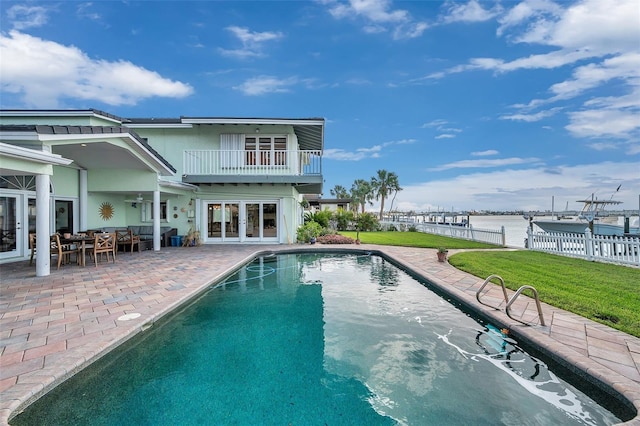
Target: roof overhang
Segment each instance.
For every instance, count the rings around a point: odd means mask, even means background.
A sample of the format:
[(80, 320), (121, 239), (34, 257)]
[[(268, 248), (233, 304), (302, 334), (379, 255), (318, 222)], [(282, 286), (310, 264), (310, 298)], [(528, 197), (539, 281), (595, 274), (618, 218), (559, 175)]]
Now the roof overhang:
[(123, 119), (108, 113), (96, 109), (78, 110), (10, 110), (4, 109), (0, 111), (1, 115), (5, 117), (18, 117), (22, 118), (27, 117), (93, 117), (112, 122), (115, 125), (120, 125), (123, 123)]
[(29, 174), (36, 173), (52, 174), (52, 170), (51, 166), (57, 165), (64, 166), (70, 165), (73, 161), (60, 155), (40, 150), (32, 149), (14, 145), (0, 143), (0, 159), (2, 159), (0, 169), (0, 174), (5, 175), (19, 175), (25, 173)]
[(176, 170), (165, 160), (160, 156), (136, 134), (130, 131), (125, 127), (110, 127), (108, 131), (104, 131), (105, 127), (95, 126), (57, 126), (27, 125), (25, 126), (5, 126), (0, 132), (0, 140), (7, 141), (13, 141), (23, 144), (32, 143), (40, 143), (48, 145), (54, 153), (73, 160), (75, 166), (84, 169), (93, 169), (114, 168), (152, 170), (163, 176), (173, 176)]

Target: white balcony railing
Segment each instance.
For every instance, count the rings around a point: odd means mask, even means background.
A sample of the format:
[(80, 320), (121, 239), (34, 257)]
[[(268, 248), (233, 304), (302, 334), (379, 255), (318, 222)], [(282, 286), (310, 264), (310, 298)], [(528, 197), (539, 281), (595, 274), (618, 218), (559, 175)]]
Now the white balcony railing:
[(187, 175), (241, 175), (245, 176), (254, 175), (301, 175), (318, 176), (322, 174), (321, 160), (322, 151), (318, 150), (268, 151), (216, 150), (186, 150), (183, 156), (183, 173)]

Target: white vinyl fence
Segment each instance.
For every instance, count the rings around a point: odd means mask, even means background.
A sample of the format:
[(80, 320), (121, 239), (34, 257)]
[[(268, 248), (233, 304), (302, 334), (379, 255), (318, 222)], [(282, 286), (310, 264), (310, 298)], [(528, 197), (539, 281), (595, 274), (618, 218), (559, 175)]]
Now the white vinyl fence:
[(383, 229), (388, 229), (391, 225), (400, 231), (405, 231), (414, 227), (417, 231), (427, 233), (441, 235), (456, 238), (493, 244), (501, 246), (505, 246), (505, 230), (502, 226), (500, 230), (476, 229), (472, 225), (466, 226), (451, 224), (417, 223), (413, 223), (386, 221), (381, 221), (380, 224)]
[(535, 232), (528, 228), (527, 246), (529, 249), (582, 258), (592, 261), (602, 261), (640, 266), (640, 237), (592, 235), (588, 228), (584, 234), (555, 233)]

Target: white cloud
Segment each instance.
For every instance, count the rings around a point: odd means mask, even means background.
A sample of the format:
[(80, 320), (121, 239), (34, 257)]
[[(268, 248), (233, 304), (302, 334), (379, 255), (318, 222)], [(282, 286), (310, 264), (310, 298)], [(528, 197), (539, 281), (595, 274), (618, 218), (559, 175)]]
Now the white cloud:
[(615, 109), (606, 109), (592, 110), (594, 109), (569, 113), (570, 123), (566, 127), (573, 135), (580, 137), (606, 137), (625, 138), (629, 137), (640, 129), (640, 114), (636, 111), (627, 111)]
[(517, 114), (503, 115), (499, 119), (516, 121), (533, 122), (539, 121), (545, 118), (553, 115), (562, 108), (552, 108), (552, 109), (535, 113), (529, 114)]
[(517, 38), (522, 41), (526, 39), (538, 39), (543, 38), (542, 35), (548, 33), (547, 28), (555, 21), (554, 17), (560, 16), (562, 12), (562, 7), (550, 0), (525, 0), (515, 6), (506, 12), (498, 21), (501, 24), (496, 33), (500, 36), (507, 30), (522, 24), (526, 24), (529, 31), (528, 35)]
[(246, 95), (253, 96), (258, 96), (273, 93), (283, 93), (290, 92), (290, 87), (293, 86), (299, 82), (297, 78), (293, 77), (285, 79), (281, 79), (271, 76), (259, 76), (247, 80), (241, 84), (233, 87), (234, 89), (242, 92)]
[(484, 151), (480, 151), (472, 152), (471, 155), (474, 156), (490, 156), (499, 154), (499, 151), (495, 150), (486, 150)]
[(489, 20), (496, 16), (500, 10), (499, 6), (493, 10), (485, 10), (477, 0), (471, 0), (466, 3), (461, 3), (449, 1), (445, 3), (444, 8), (447, 9), (445, 15), (441, 20), (446, 23), (459, 22), (481, 22)]
[(0, 50), (3, 59), (0, 65), (0, 73), (2, 77), (2, 91), (20, 95), (28, 108), (51, 108), (60, 107), (61, 99), (68, 98), (101, 102), (111, 105), (133, 105), (143, 99), (156, 96), (180, 98), (193, 94), (193, 88), (187, 84), (167, 79), (154, 72), (126, 61), (93, 60), (78, 48), (59, 44), (15, 31), (11, 31), (8, 36), (0, 35)]
[(425, 123), (421, 126), (422, 128), (437, 127), (444, 126), (442, 125), (448, 124), (447, 120), (441, 119), (437, 119), (433, 120), (431, 122)]
[(30, 28), (40, 27), (47, 23), (49, 10), (39, 6), (14, 5), (9, 8), (6, 11), (7, 18), (11, 21), (12, 28), (16, 30), (22, 30)]
[(394, 39), (413, 38), (421, 36), (428, 27), (428, 23), (416, 21), (411, 17), (410, 13), (405, 10), (399, 9), (392, 9), (390, 0), (349, 0), (345, 2), (337, 0), (320, 0), (319, 3), (327, 6), (330, 14), (337, 19), (350, 19), (359, 18), (365, 21), (363, 29), (366, 33), (380, 33), (390, 31)]
[(326, 160), (351, 161), (359, 161), (370, 157), (365, 152), (360, 150), (354, 151), (347, 151), (343, 149), (325, 149), (323, 152), (323, 158)]
[(97, 13), (90, 10), (93, 6), (94, 3), (88, 2), (86, 3), (79, 3), (77, 7), (76, 13), (80, 19), (87, 19), (98, 22), (101, 21), (101, 16)]
[(523, 164), (535, 163), (541, 161), (537, 158), (525, 158), (511, 157), (513, 158), (493, 159), (469, 160), (463, 160), (442, 165), (428, 169), (431, 171), (442, 171), (451, 169), (472, 168), (490, 168)]
[(443, 119), (435, 119), (430, 122), (422, 124), (421, 128), (434, 128), (440, 133), (433, 138), (438, 139), (451, 139), (457, 137), (456, 133), (462, 132), (462, 129), (455, 128), (451, 127), (446, 127), (449, 122)]
[(370, 147), (357, 148), (353, 151), (347, 151), (343, 149), (325, 149), (323, 152), (323, 158), (326, 159), (342, 161), (358, 161), (370, 158), (380, 158), (384, 147), (385, 148), (394, 145), (404, 145), (416, 143), (416, 139), (404, 139), (393, 141), (389, 141)]
[(217, 49), (222, 54), (228, 56), (233, 56), (241, 58), (256, 57), (260, 57), (264, 56), (263, 48), (263, 44), (268, 41), (277, 40), (283, 38), (283, 34), (280, 32), (251, 32), (248, 28), (235, 26), (230, 26), (225, 29), (230, 32), (239, 39), (242, 45), (242, 49)]

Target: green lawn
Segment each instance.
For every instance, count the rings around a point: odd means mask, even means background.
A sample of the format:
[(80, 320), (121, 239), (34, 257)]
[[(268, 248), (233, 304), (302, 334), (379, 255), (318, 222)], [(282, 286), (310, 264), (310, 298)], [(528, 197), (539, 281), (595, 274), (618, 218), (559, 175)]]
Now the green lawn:
[[(640, 269), (603, 263), (591, 262), (579, 259), (525, 250), (514, 251), (508, 250), (480, 250), (460, 253), (449, 256), (450, 265), (481, 278), (496, 274), (503, 278), (507, 287), (516, 291), (521, 285), (531, 285), (535, 287), (542, 301), (549, 304), (604, 324), (640, 338)], [(481, 248), (496, 247), (485, 244), (468, 242), (435, 235), (407, 232), (360, 232), (360, 239), (364, 243), (432, 248), (444, 246), (450, 249)], [(355, 238), (355, 233), (342, 233)]]
[[(494, 248), (501, 247), (495, 245), (452, 238), (444, 236), (429, 234), (418, 232), (360, 232), (359, 237), (362, 243), (367, 244), (374, 244), (398, 246), (416, 247), (433, 248), (444, 247), (448, 249), (473, 249)], [(356, 239), (356, 232), (341, 232), (339, 234)]]

